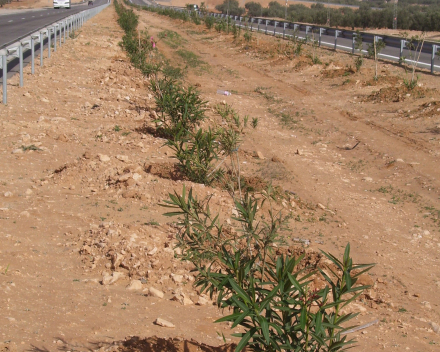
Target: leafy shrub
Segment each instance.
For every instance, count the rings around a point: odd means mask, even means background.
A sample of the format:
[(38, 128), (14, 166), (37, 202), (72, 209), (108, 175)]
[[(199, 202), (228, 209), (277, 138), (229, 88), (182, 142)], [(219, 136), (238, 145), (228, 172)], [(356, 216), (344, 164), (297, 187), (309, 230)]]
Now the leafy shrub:
[(158, 132), (167, 138), (174, 139), (176, 135), (186, 136), (187, 133), (193, 131), (195, 127), (206, 118), (205, 114), (206, 102), (202, 101), (197, 90), (193, 87), (183, 88), (182, 85), (172, 78), (167, 77), (151, 81), (151, 88), (155, 97), (156, 106), (159, 113), (159, 118), (155, 121), (157, 126)]
[(214, 17), (207, 15), (204, 18), (204, 22), (206, 26), (208, 29), (212, 29), (213, 25), (214, 27), (215, 22), (216, 22)]
[(243, 36), (246, 42), (250, 43), (252, 39), (252, 32), (251, 32), (248, 30), (246, 30)]
[[(240, 226), (236, 229), (226, 231), (217, 214), (210, 213), (209, 198), (201, 200), (194, 196), (191, 188), (187, 196), (184, 186), (181, 196), (177, 193), (171, 194), (163, 206), (173, 209), (166, 216), (178, 216), (180, 229), (176, 237), (178, 242), (177, 247), (182, 249), (181, 259), (190, 261), (194, 265), (197, 275), (194, 285), (216, 299), (219, 308), (232, 310), (231, 314), (217, 320), (217, 322), (231, 321), (233, 328), (240, 325), (246, 332), (232, 335), (241, 338), (235, 351), (241, 351), (246, 345), (255, 351), (345, 351), (355, 341), (347, 339), (343, 333), (353, 327), (342, 328), (342, 324), (356, 317), (354, 313), (342, 314), (341, 309), (360, 296), (368, 286), (356, 286), (358, 277), (372, 268), (370, 264), (354, 265), (350, 253), (350, 245), (346, 246), (342, 261), (325, 252), (321, 252), (333, 264), (324, 270), (311, 271), (307, 269), (297, 269), (304, 256), (298, 258), (274, 254), (274, 247), (282, 242), (280, 235), (286, 228), (287, 219), (279, 212), (269, 211), (264, 218), (257, 213), (265, 201), (273, 202), (274, 198), (273, 188), (269, 187), (262, 195), (262, 201), (247, 193), (241, 198), (235, 200), (235, 208), (238, 215), (233, 218)], [(314, 275), (321, 275), (327, 283), (323, 289), (311, 289), (310, 284)]]
[(175, 158), (177, 158), (179, 162), (178, 166), (191, 181), (205, 184), (209, 184), (218, 179), (222, 176), (222, 169), (213, 170), (213, 161), (218, 159), (219, 144), (215, 141), (219, 133), (210, 129), (206, 131), (200, 129), (196, 132), (186, 134), (182, 131), (175, 136), (174, 140), (168, 140), (167, 145), (173, 149), (175, 153)]
[(134, 32), (136, 30), (138, 23), (138, 15), (137, 15), (130, 9), (126, 9), (122, 6), (116, 1), (115, 2), (115, 7), (117, 12), (119, 16), (118, 21), (118, 23), (121, 27), (126, 33), (130, 32)]
[(191, 16), (190, 14), (191, 19), (194, 24), (199, 25), (201, 24), (201, 21), (199, 16), (197, 12), (195, 11), (191, 11)]

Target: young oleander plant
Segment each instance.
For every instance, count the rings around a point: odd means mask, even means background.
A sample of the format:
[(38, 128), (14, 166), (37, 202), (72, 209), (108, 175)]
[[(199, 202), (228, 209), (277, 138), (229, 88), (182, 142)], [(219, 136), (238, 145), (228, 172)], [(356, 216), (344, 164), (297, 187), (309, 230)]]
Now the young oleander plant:
[[(241, 327), (244, 332), (232, 335), (241, 338), (235, 350), (240, 351), (245, 348), (255, 351), (344, 351), (350, 348), (355, 341), (347, 338), (344, 332), (353, 327), (345, 324), (358, 315), (353, 313), (343, 313), (342, 309), (359, 297), (368, 286), (357, 286), (358, 277), (372, 268), (372, 264), (354, 264), (350, 254), (350, 244), (346, 246), (342, 261), (327, 252), (321, 252), (332, 263), (324, 269), (312, 270), (298, 268), (303, 256), (298, 258), (276, 254), (275, 250), (282, 242), (282, 234), (286, 229), (287, 218), (273, 208), (274, 192), (270, 186), (259, 199), (248, 192), (235, 200), (236, 217), (232, 218), (237, 225), (235, 230), (227, 229), (220, 220), (219, 214), (212, 213), (209, 204), (210, 198), (198, 199), (191, 188), (187, 194), (184, 186), (181, 195), (176, 192), (162, 205), (172, 210), (164, 215), (178, 218), (177, 246), (182, 250), (181, 258), (194, 264), (196, 275), (195, 286), (202, 292), (206, 292), (216, 299), (218, 307), (230, 313), (216, 322), (232, 322), (231, 329)], [(315, 275), (321, 275), (327, 283), (323, 289), (311, 289), (311, 283)], [(263, 218), (261, 214), (265, 201), (270, 203), (270, 209)]]

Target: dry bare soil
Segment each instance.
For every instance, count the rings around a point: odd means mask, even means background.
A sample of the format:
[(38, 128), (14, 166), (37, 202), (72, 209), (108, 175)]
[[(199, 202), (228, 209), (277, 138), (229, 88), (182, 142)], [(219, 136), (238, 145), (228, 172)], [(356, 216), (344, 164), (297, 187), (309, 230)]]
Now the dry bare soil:
[[(156, 114), (148, 80), (132, 67), (118, 44), (122, 36), (113, 7), (109, 7), (89, 22), (43, 64), (32, 77), (27, 66), (24, 88), (18, 88), (18, 76), (8, 82), (9, 105), (0, 105), (1, 160), (0, 179), (0, 351), (188, 351), (212, 351), (223, 342), (216, 333), (224, 333), (229, 341), (230, 327), (225, 323), (212, 323), (223, 313), (192, 288), (193, 277), (190, 266), (174, 258), (175, 228), (159, 205), (173, 190), (180, 192), (184, 183), (200, 196), (212, 195), (213, 203), (224, 219), (231, 218), (232, 202), (226, 191), (170, 177), (169, 165), (174, 162), (163, 140), (145, 132)], [(408, 92), (402, 83), (406, 71), (396, 65), (379, 62), (380, 80), (373, 81), (373, 63), (368, 59), (360, 72), (354, 72), (352, 56), (328, 50), (316, 51), (323, 64), (312, 65), (309, 46), (300, 57), (286, 58), (286, 44), (278, 39), (254, 34), (251, 43), (197, 26), (142, 12), (140, 26), (156, 38), (161, 31), (176, 31), (180, 36), (179, 41), (158, 41), (158, 51), (174, 65), (187, 68), (186, 84), (197, 85), (203, 98), (209, 102), (208, 116), (215, 120), (214, 105), (228, 103), (243, 117), (258, 118), (257, 128), (246, 127), (239, 153), (242, 172), (250, 180), (269, 180), (286, 192), (286, 198), (279, 206), (292, 215), (286, 240), (295, 253), (305, 252), (309, 262), (320, 265), (319, 248), (339, 256), (350, 241), (355, 262), (378, 263), (361, 281), (372, 286), (351, 308), (360, 314), (354, 323), (363, 324), (379, 319), (379, 323), (351, 335), (359, 340), (355, 351), (438, 351), (440, 340), (438, 332), (440, 322), (439, 215), (440, 100), (437, 88), (440, 77), (420, 72), (419, 86)], [(173, 323), (174, 329), (153, 324), (158, 317)], [(216, 95), (218, 89), (233, 91), (231, 96)], [(180, 49), (192, 52), (195, 56), (177, 54)]]

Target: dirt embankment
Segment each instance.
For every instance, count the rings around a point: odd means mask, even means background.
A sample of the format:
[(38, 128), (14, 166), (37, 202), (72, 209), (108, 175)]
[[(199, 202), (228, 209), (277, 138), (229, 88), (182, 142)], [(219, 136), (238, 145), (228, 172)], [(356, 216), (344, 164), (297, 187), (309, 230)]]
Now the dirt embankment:
[[(232, 218), (233, 202), (226, 191), (167, 176), (166, 166), (174, 162), (171, 151), (163, 146), (164, 140), (146, 132), (156, 114), (148, 80), (133, 68), (118, 45), (122, 36), (111, 6), (90, 21), (39, 68), (33, 77), (26, 67), (25, 87), (19, 89), (17, 76), (8, 81), (9, 106), (0, 105), (2, 167), (0, 171), (0, 278), (2, 317), (0, 321), (0, 350), (81, 350), (122, 351), (191, 350), (217, 351), (213, 346), (222, 345), (221, 333), (231, 342), (229, 325), (212, 323), (223, 314), (209, 300), (192, 287), (194, 276), (189, 265), (175, 258), (175, 228), (160, 205), (170, 192), (192, 187), (201, 197), (211, 195), (215, 209), (226, 219)], [(439, 77), (420, 72), (419, 86), (409, 93), (403, 83), (404, 70), (396, 65), (380, 63), (380, 79), (373, 80), (373, 63), (367, 59), (360, 72), (356, 72), (352, 56), (320, 49), (315, 52), (322, 64), (312, 64), (312, 49), (307, 47), (301, 56), (294, 56), (287, 42), (255, 34), (249, 42), (197, 26), (142, 12), (140, 29), (147, 29), (155, 39), (163, 30), (179, 33), (180, 42), (158, 41), (159, 52), (175, 66), (187, 70), (186, 82), (196, 85), (211, 108), (227, 102), (241, 115), (259, 119), (257, 128), (246, 128), (239, 154), (243, 174), (250, 180), (270, 180), (292, 197), (280, 205), (291, 217), (287, 243), (314, 258), (319, 248), (339, 256), (349, 241), (356, 261), (378, 263), (371, 273), (362, 279), (373, 287), (354, 304), (352, 310), (361, 313), (353, 323), (381, 322), (352, 336), (358, 339), (357, 351), (379, 351), (390, 348), (435, 351), (440, 341), (437, 328), (440, 323), (438, 257), (439, 239), (439, 178), (437, 165), (440, 152), (440, 113), (437, 87)], [(175, 326), (167, 329), (154, 323), (160, 317)], [(233, 91), (231, 96), (216, 95), (218, 89)]]

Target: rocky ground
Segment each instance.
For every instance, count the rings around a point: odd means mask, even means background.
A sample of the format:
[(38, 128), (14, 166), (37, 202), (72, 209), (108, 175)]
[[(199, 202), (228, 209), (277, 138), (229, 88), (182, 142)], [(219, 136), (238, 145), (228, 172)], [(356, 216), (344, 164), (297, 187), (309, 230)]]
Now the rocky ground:
[[(148, 79), (132, 67), (118, 43), (122, 36), (111, 6), (90, 21), (33, 75), (27, 66), (24, 87), (19, 89), (17, 76), (9, 81), (7, 106), (0, 105), (2, 167), (0, 171), (0, 277), (2, 316), (0, 320), (0, 350), (78, 350), (211, 350), (222, 343), (219, 333), (229, 338), (230, 326), (212, 322), (223, 314), (207, 298), (192, 287), (194, 277), (188, 265), (175, 258), (175, 227), (160, 205), (170, 192), (192, 187), (199, 196), (212, 195), (214, 206), (227, 221), (232, 215), (232, 201), (227, 192), (170, 176), (171, 151), (163, 146), (164, 140), (148, 133), (156, 114)], [(140, 26), (157, 39), (162, 31), (175, 32), (179, 41), (158, 40), (159, 52), (174, 65), (187, 69), (186, 82), (198, 86), (203, 98), (209, 102), (209, 118), (215, 120), (214, 106), (228, 103), (243, 117), (258, 118), (258, 127), (245, 129), (239, 155), (243, 174), (250, 180), (269, 180), (291, 195), (279, 206), (292, 215), (291, 232), (285, 237), (293, 252), (305, 252), (310, 261), (320, 265), (319, 248), (340, 255), (349, 241), (356, 261), (378, 263), (371, 273), (361, 278), (373, 288), (350, 308), (361, 313), (355, 323), (380, 322), (352, 336), (359, 340), (357, 351), (400, 350), (433, 351), (439, 348), (439, 269), (439, 187), (437, 162), (439, 157), (440, 105), (438, 98), (438, 77), (420, 73), (419, 87), (409, 93), (401, 83), (406, 72), (396, 65), (380, 63), (380, 80), (373, 81), (373, 63), (368, 60), (360, 72), (354, 72), (351, 56), (326, 50), (316, 52), (323, 64), (312, 65), (307, 55), (288, 58), (285, 42), (255, 34), (250, 43), (197, 26), (142, 12)], [(194, 52), (198, 60), (188, 62), (178, 51)], [(233, 91), (231, 96), (216, 95), (218, 89)]]

